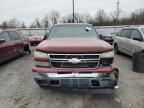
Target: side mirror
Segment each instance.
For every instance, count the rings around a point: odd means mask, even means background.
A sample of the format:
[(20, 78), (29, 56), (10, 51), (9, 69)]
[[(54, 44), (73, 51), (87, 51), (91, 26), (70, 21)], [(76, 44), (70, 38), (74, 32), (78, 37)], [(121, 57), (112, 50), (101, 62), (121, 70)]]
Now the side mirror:
[(44, 40), (46, 40), (48, 38), (48, 34), (45, 34), (44, 36)]
[(0, 39), (0, 44), (5, 42), (5, 39)]
[(144, 40), (142, 38), (134, 37), (133, 40), (142, 41)]
[(91, 31), (91, 28), (90, 27), (86, 27), (85, 29), (87, 32)]

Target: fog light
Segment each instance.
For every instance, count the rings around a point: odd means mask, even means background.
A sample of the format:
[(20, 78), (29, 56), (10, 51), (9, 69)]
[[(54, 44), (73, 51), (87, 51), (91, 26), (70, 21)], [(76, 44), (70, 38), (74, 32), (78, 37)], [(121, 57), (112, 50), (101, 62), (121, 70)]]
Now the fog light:
[(59, 81), (57, 80), (51, 80), (50, 83), (52, 85), (56, 85), (54, 86), (59, 85)]
[(95, 87), (100, 85), (99, 81), (97, 80), (91, 80), (91, 85)]

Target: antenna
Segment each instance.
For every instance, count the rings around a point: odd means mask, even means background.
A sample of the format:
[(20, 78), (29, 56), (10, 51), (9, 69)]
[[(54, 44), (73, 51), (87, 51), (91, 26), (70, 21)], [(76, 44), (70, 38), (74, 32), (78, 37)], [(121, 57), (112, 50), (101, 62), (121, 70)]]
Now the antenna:
[(73, 24), (75, 22), (74, 19), (75, 15), (74, 17), (74, 0), (72, 0), (73, 6)]

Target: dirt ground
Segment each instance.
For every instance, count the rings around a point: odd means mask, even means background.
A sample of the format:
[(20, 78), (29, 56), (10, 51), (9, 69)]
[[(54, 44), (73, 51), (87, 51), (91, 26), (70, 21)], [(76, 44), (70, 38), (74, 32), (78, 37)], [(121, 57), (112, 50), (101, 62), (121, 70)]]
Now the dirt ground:
[(92, 94), (88, 92), (82, 93), (84, 92), (77, 92), (79, 91), (74, 92), (62, 90), (54, 90), (50, 89), (46, 90), (41, 89), (34, 81), (31, 69), (33, 65), (32, 60), (32, 56), (25, 54), (24, 56), (11, 61), (0, 66), (0, 108), (144, 108), (144, 74), (140, 73), (133, 72), (132, 69), (132, 62), (131, 58), (124, 55), (117, 55), (115, 61), (115, 65), (120, 69), (119, 88), (115, 90), (115, 95), (102, 94)]

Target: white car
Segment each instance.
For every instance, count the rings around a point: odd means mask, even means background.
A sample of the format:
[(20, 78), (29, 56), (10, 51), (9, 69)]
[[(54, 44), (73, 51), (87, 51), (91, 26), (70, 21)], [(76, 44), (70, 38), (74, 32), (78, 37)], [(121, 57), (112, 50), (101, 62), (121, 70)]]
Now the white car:
[(137, 26), (133, 27), (127, 27), (122, 29), (117, 35), (117, 36), (114, 37), (114, 42), (115, 52), (117, 53), (121, 52), (131, 56), (133, 56), (133, 53), (136, 52), (144, 52), (144, 26)]

